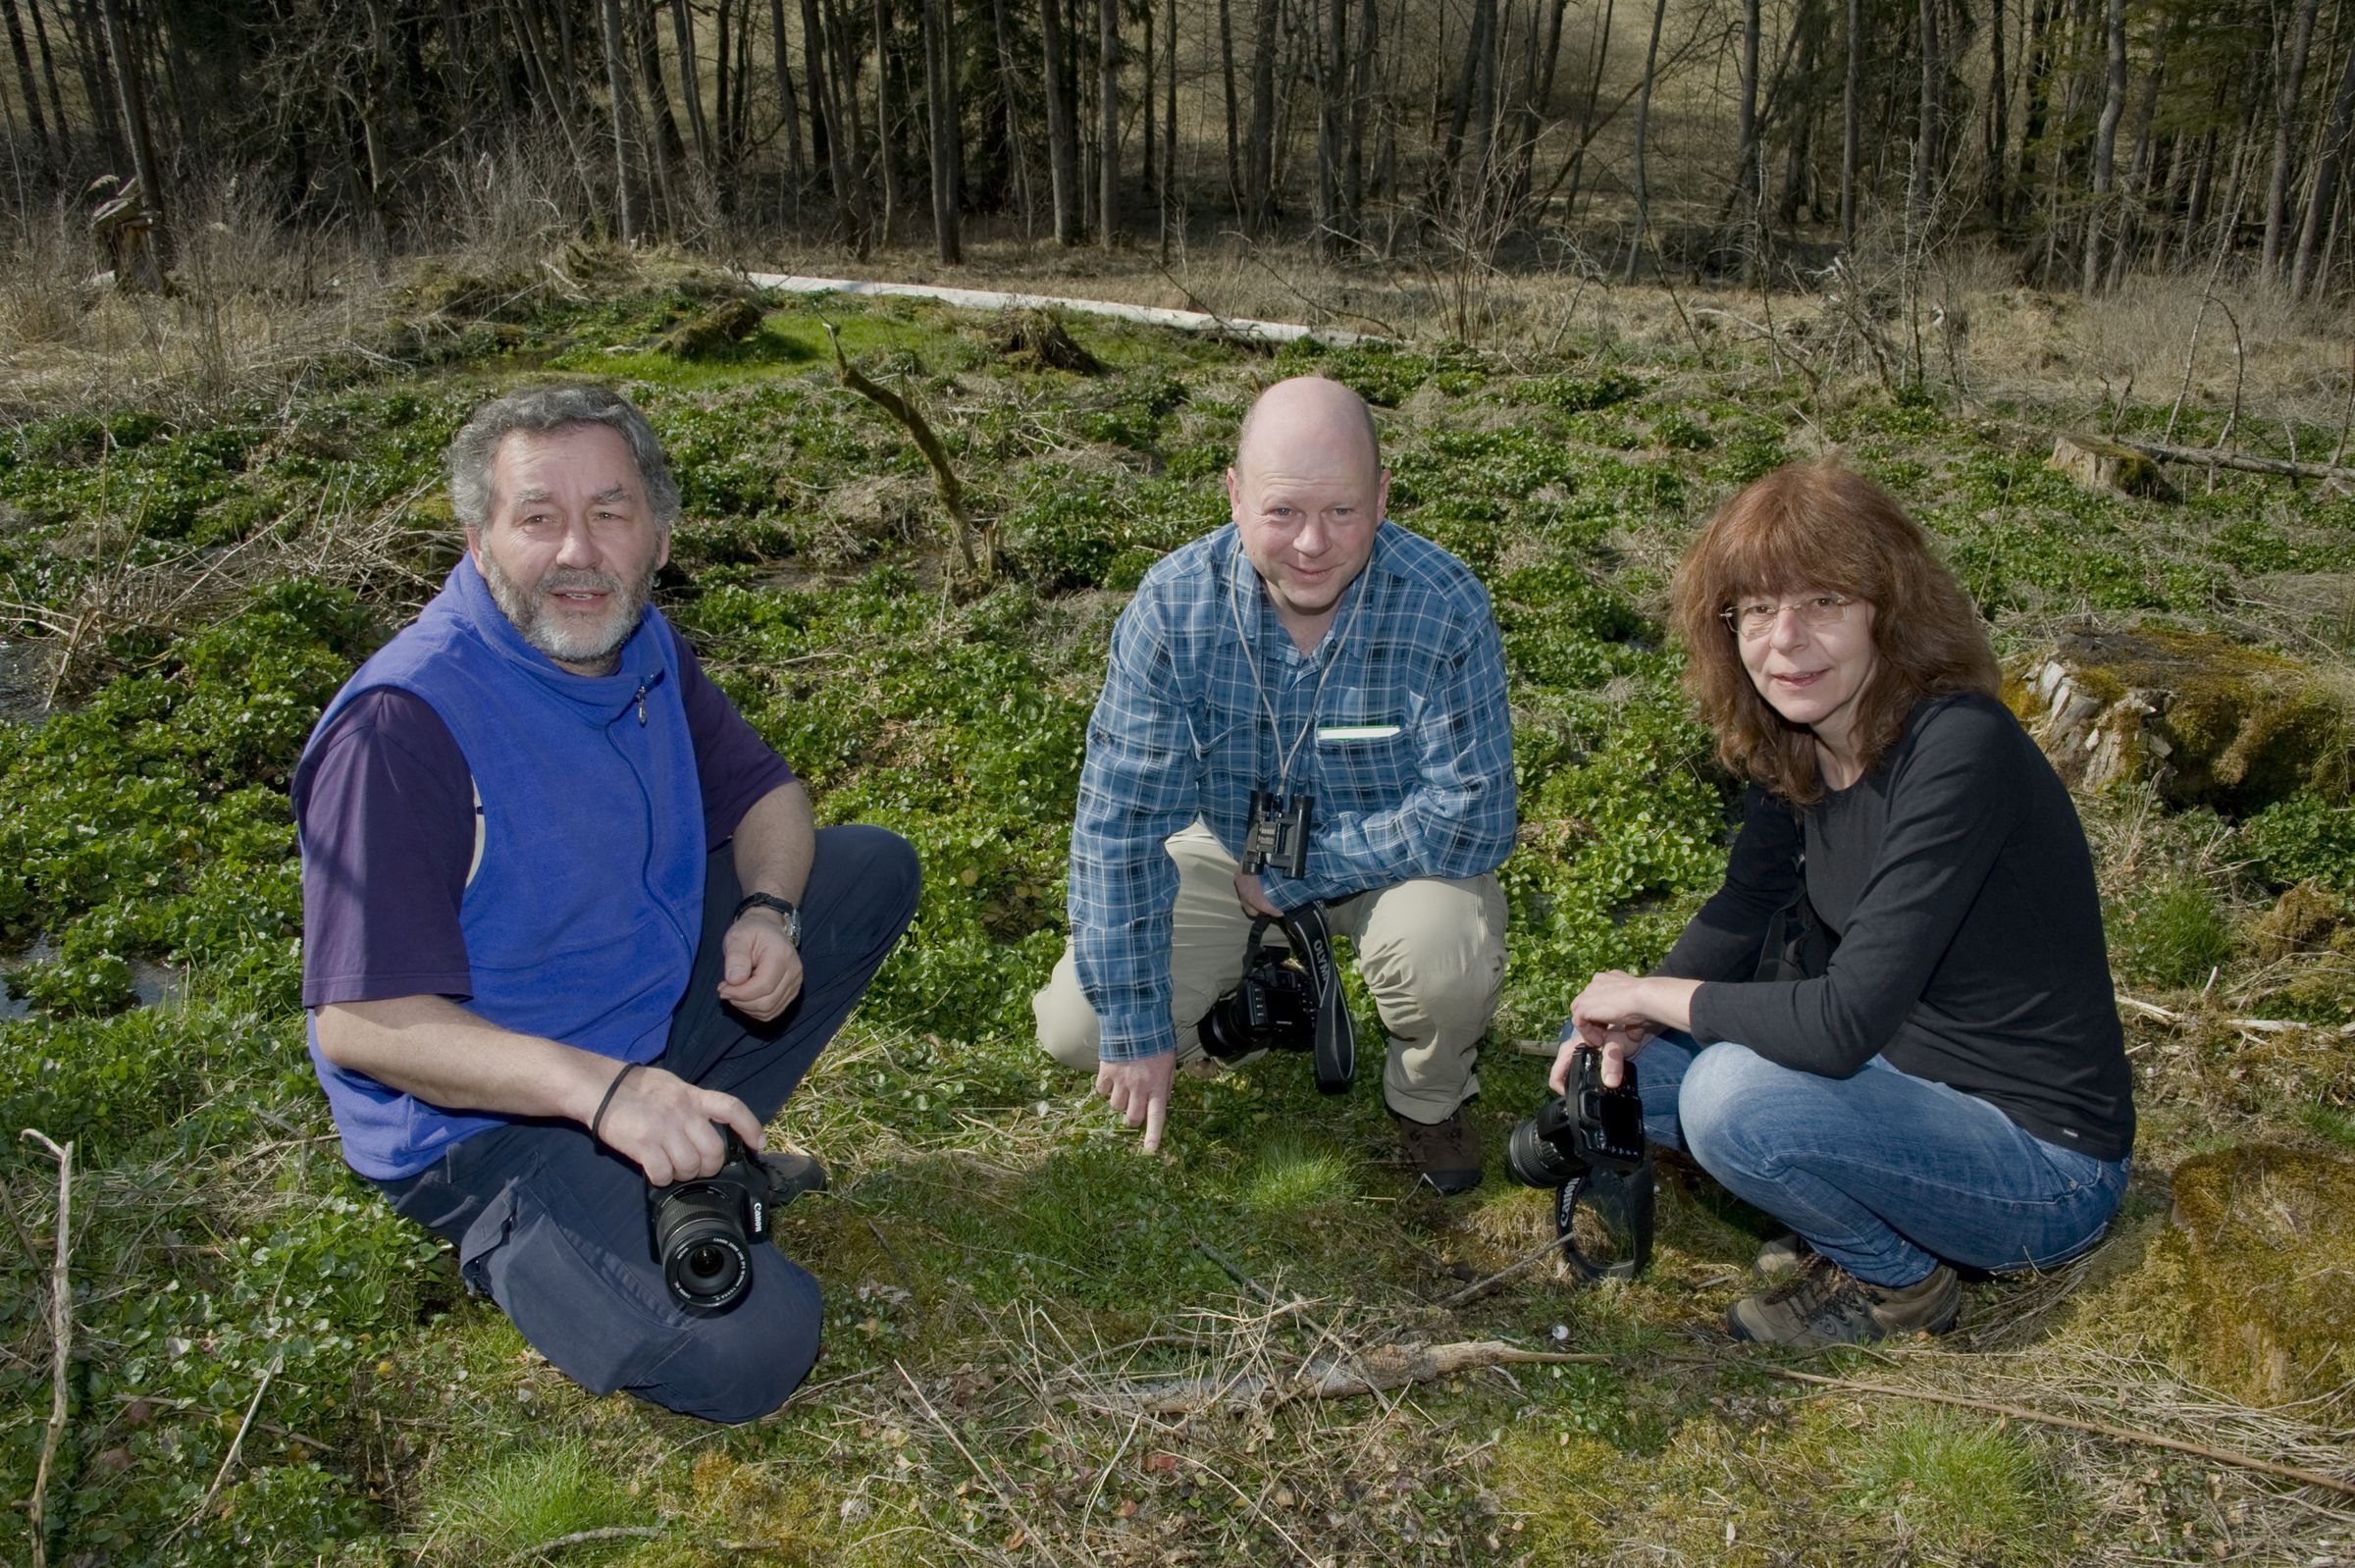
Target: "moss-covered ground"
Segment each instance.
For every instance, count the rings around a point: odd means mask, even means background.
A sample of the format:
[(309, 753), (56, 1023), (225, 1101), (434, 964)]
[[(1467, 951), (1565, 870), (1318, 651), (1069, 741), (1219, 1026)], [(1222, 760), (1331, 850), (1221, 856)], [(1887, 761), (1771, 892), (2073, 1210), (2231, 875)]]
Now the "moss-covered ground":
[[(1008, 370), (978, 318), (916, 303), (779, 303), (744, 342), (686, 360), (656, 345), (726, 292), (725, 280), (608, 278), (586, 303), (430, 280), (432, 320), (382, 356), (201, 411), (28, 411), (0, 442), (0, 1486), (9, 1561), (21, 1550), (49, 1412), (55, 1168), (17, 1128), (74, 1141), (73, 1356), (45, 1528), (53, 1563), (2080, 1563), (2339, 1560), (2355, 1528), (2343, 1498), (2215, 1462), (1973, 1411), (1794, 1385), (1778, 1366), (2018, 1403), (2350, 1473), (2347, 1393), (2258, 1411), (2207, 1385), (2198, 1270), (2165, 1240), (2176, 1162), (2252, 1143), (2355, 1154), (2355, 811), (2312, 789), (2181, 811), (2131, 791), (2087, 799), (2145, 1112), (2136, 1186), (2106, 1248), (2054, 1280), (1975, 1283), (1953, 1340), (1796, 1362), (1732, 1348), (1717, 1333), (1763, 1228), (1691, 1171), (1670, 1173), (1655, 1268), (1638, 1283), (1582, 1289), (1541, 1269), (1441, 1306), (1546, 1239), (1547, 1198), (1504, 1177), (1502, 1132), (1540, 1103), (1544, 1043), (1588, 972), (1654, 960), (1722, 869), (1731, 788), (1682, 702), (1657, 601), (1681, 543), (1718, 496), (1781, 461), (1839, 445), (1926, 521), (2016, 657), (2080, 616), (2219, 630), (2345, 678), (2355, 625), (2285, 611), (2282, 584), (2331, 580), (2355, 551), (2355, 499), (2248, 475), (2198, 476), (2178, 504), (2088, 494), (2048, 469), (2050, 410), (1811, 386), (1763, 353), (1648, 354), (1567, 337), (1546, 353), (1297, 346), (1274, 354), (1073, 317), (1102, 376)], [(929, 873), (916, 928), (782, 1123), (833, 1170), (834, 1191), (785, 1212), (776, 1235), (829, 1289), (826, 1353), (809, 1386), (775, 1419), (726, 1433), (571, 1387), (341, 1165), (301, 1046), (298, 876), (284, 782), (320, 706), (455, 556), (436, 457), (471, 404), (531, 375), (617, 378), (669, 443), (687, 501), (661, 599), (744, 711), (811, 782), (822, 819), (879, 821), (915, 842)], [(1030, 1043), (1026, 1001), (1060, 950), (1068, 819), (1111, 621), (1147, 564), (1224, 517), (1217, 478), (1256, 388), (1307, 369), (1345, 379), (1379, 406), (1400, 518), (1467, 559), (1492, 587), (1509, 653), (1522, 810), (1506, 999), (1483, 1070), (1491, 1178), (1453, 1203), (1414, 1193), (1373, 1080), (1322, 1100), (1297, 1060), (1179, 1087), (1167, 1150), (1150, 1159)], [(1286, 1375), (1311, 1358), (1386, 1343), (1488, 1338), (1605, 1359), (1484, 1372), (1374, 1397), (1139, 1417), (1119, 1394), (1144, 1377)], [(949, 581), (927, 472), (901, 431), (835, 382), (821, 321), (934, 421), (1007, 561), (986, 592)], [(2125, 404), (2120, 430), (2156, 434), (2167, 409)], [(138, 977), (163, 970), (171, 999), (138, 1006)]]

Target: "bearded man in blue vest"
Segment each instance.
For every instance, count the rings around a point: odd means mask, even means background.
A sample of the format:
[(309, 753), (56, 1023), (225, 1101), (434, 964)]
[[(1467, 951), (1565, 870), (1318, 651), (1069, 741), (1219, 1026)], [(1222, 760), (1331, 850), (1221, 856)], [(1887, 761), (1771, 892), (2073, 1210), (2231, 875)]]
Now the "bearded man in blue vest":
[(806, 789), (719, 692), (650, 600), (680, 501), (657, 439), (636, 407), (603, 387), (564, 386), (522, 391), (480, 407), (446, 452), (450, 497), (467, 548), (440, 595), (339, 692), (310, 740), (291, 785), (302, 844), (310, 1049), (352, 1167), (384, 1189), (397, 1210), (452, 1242), (469, 1288), (490, 1295), (551, 1364), (596, 1393), (616, 1389), (718, 1423), (752, 1420), (781, 1405), (814, 1362), (821, 1316), (816, 1281), (769, 1246), (753, 1246), (751, 1286), (725, 1312), (695, 1312), (673, 1298), (651, 1246), (648, 1187), (717, 1173), (729, 1132), (753, 1149), (912, 919), (919, 876), (912, 848), (875, 827), (815, 828)]

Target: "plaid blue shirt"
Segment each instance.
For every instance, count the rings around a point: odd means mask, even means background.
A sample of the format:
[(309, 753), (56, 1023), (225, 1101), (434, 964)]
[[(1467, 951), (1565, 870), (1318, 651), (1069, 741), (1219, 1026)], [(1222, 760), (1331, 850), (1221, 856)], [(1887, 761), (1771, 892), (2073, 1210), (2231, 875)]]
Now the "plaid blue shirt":
[[(1239, 857), (1254, 788), (1277, 789), (1282, 756), (1309, 728), (1291, 763), (1288, 791), (1313, 795), (1314, 816), (1305, 876), (1261, 873), (1269, 901), (1286, 911), (1416, 878), (1465, 879), (1496, 868), (1513, 847), (1516, 827), (1510, 722), (1499, 634), (1485, 591), (1462, 563), (1435, 545), (1387, 521), (1318, 648), (1303, 655), (1282, 627), (1231, 524), (1170, 554), (1148, 573), (1115, 629), (1107, 680), (1092, 718), (1072, 841), (1069, 910), (1078, 978), (1101, 1022), (1101, 1057), (1125, 1061), (1174, 1050), (1170, 967), (1177, 872), (1163, 842), (1199, 818)], [(1254, 666), (1278, 716), (1273, 731), (1252, 674)]]

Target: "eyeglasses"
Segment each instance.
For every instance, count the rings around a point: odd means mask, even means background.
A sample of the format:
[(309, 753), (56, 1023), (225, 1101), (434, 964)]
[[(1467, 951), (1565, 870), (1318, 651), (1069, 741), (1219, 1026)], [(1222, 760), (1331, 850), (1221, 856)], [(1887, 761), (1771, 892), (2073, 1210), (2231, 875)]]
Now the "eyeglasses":
[(1816, 594), (1785, 604), (1766, 600), (1748, 601), (1720, 609), (1720, 618), (1743, 640), (1757, 640), (1770, 634), (1784, 609), (1794, 610), (1807, 627), (1820, 629), (1840, 624), (1855, 601), (1847, 597), (1835, 594)]

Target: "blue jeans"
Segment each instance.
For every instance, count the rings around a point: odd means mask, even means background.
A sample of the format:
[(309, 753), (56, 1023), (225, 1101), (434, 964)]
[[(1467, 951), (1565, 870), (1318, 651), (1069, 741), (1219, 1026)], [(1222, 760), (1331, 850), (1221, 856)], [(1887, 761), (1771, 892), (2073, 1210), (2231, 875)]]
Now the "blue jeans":
[(1671, 1031), (1648, 1044), (1636, 1061), (1649, 1140), (1685, 1151), (1733, 1194), (1788, 1225), (1820, 1253), (1859, 1280), (1891, 1288), (1917, 1283), (1945, 1261), (1993, 1272), (2048, 1268), (2085, 1251), (2100, 1238), (2125, 1190), (2127, 1160), (2105, 1161), (2035, 1138), (1987, 1101), (1898, 1070), (1877, 1056), (1851, 1078), (1832, 1078), (1773, 1065), (1739, 1043), (1701, 1046), (1688, 1034)]
[[(596, 1394), (621, 1389), (667, 1408), (722, 1424), (753, 1420), (781, 1405), (807, 1374), (818, 1351), (822, 1305), (816, 1281), (771, 1246), (754, 1246), (752, 1284), (730, 1309), (711, 1315), (689, 1313), (673, 1299), (652, 1251), (647, 1180), (641, 1170), (568, 1121), (517, 1121), (462, 1139), (420, 1175), (383, 1184), (397, 1211), (452, 1242), (468, 1288), (491, 1296), (550, 1364)], [(805, 899), (804, 989), (777, 1019), (759, 1023), (719, 1003), (720, 945), (739, 896), (730, 846), (723, 845), (707, 862), (705, 920), (695, 967), (658, 1065), (695, 1083), (737, 1095), (763, 1124), (775, 1116), (849, 1014), (914, 915), (920, 877), (915, 853), (903, 839), (876, 827), (821, 828)]]

